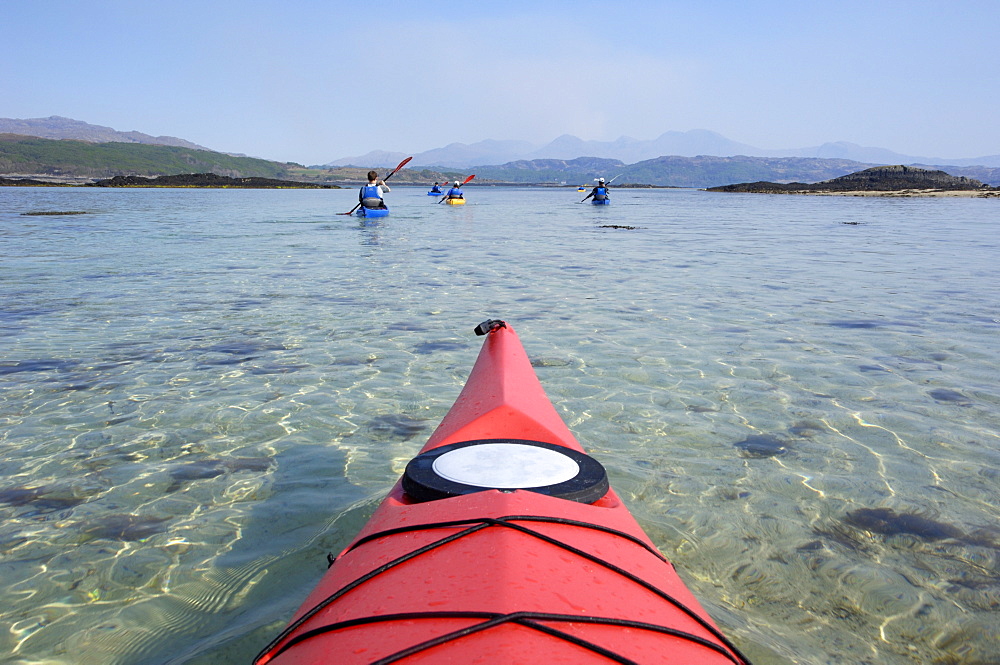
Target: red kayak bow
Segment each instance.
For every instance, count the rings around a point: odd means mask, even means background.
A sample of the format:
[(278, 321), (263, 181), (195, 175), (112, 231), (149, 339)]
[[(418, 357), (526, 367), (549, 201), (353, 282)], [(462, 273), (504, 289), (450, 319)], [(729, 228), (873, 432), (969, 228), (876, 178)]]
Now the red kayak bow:
[(544, 663), (655, 663), (744, 664), (749, 662), (721, 633), (610, 487), (603, 466), (584, 452), (549, 401), (514, 330), (502, 321), (488, 321), (476, 329), (487, 338), (464, 389), (430, 439), (354, 541), (339, 555), (287, 627), (256, 659), (256, 665), (387, 663)]

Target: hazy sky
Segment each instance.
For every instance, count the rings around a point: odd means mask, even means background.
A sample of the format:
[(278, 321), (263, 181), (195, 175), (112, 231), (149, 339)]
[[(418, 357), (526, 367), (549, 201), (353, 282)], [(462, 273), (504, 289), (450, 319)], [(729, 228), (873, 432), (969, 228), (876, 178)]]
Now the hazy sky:
[(214, 149), (312, 165), (377, 149), (412, 153), (454, 143), (507, 138), (542, 144), (568, 132), (584, 139), (654, 138), (669, 130), (707, 129), (760, 148), (795, 148), (842, 140), (913, 155), (954, 158), (1000, 154), (1000, 0), (814, 1), (593, 1), (345, 2), (337, 0), (168, 0), (0, 0), (0, 117), (27, 118), (60, 115), (121, 130), (180, 137)]

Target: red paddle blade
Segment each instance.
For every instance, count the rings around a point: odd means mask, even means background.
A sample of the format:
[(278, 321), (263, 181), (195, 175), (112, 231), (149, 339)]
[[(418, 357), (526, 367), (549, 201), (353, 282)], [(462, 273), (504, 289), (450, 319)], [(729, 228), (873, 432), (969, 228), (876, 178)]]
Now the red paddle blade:
[(475, 174), (469, 176), (463, 181), (462, 185), (466, 184), (475, 178)]
[(397, 172), (404, 167), (407, 163), (413, 159), (412, 156), (405, 159), (398, 164), (396, 168), (382, 179), (383, 181), (386, 180)]

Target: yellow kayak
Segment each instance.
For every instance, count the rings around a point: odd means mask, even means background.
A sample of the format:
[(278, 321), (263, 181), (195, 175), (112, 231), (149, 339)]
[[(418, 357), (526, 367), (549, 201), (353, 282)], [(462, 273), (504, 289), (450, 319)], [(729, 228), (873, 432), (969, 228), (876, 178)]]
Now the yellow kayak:
[(465, 204), (465, 200), (463, 199), (448, 199), (444, 201), (448, 205), (463, 205)]

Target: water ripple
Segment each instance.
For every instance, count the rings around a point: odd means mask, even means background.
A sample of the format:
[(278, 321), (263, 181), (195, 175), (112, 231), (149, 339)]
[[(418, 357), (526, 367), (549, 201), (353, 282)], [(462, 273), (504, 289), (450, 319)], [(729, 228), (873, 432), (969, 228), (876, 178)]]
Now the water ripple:
[[(247, 662), (287, 619), (323, 573), (326, 554), (347, 544), (456, 397), (480, 346), (470, 328), (484, 318), (504, 317), (517, 327), (548, 394), (585, 447), (607, 467), (613, 484), (707, 609), (757, 664), (797, 662), (986, 662), (1000, 650), (994, 619), (1000, 602), (995, 489), (1000, 478), (1000, 402), (996, 291), (994, 201), (725, 196), (693, 191), (621, 191), (606, 211), (576, 206), (568, 191), (475, 188), (464, 211), (429, 205), (423, 189), (393, 188), (393, 215), (375, 224), (333, 214), (351, 207), (351, 191), (0, 190), (5, 256), (0, 265), (0, 575), (0, 650), (19, 662), (132, 663)], [(89, 211), (73, 217), (21, 215), (21, 211)]]

